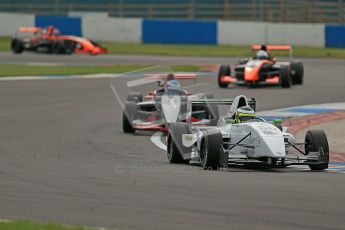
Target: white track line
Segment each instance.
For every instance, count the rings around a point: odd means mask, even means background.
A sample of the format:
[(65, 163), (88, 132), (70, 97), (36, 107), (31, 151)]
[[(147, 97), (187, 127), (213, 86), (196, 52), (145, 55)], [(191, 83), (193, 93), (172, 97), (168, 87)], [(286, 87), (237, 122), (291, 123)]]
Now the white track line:
[(9, 223), (13, 221), (5, 219), (0, 219), (0, 223)]
[(8, 81), (27, 80), (43, 80), (62, 79), (96, 79), (107, 78), (111, 78), (119, 76), (119, 74), (105, 74), (101, 73), (103, 74), (98, 74), (78, 75), (61, 75), (39, 76), (28, 76), (8, 77), (0, 77), (0, 81)]

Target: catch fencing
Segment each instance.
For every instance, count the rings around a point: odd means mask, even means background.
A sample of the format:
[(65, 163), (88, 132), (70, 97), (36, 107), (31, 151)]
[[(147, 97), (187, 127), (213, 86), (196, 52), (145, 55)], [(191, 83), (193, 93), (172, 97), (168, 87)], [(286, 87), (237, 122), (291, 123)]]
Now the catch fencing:
[(196, 0), (176, 1), (176, 3), (164, 3), (164, 1), (157, 3), (149, 3), (146, 0), (134, 2), (129, 0), (118, 0), (113, 3), (93, 1), (98, 3), (86, 3), (82, 1), (69, 1), (52, 0), (48, 1), (25, 1), (22, 3), (16, 3), (10, 2), (0, 4), (0, 12), (6, 12), (29, 13), (41, 15), (68, 15), (68, 11), (79, 11), (106, 12), (109, 16), (116, 17), (160, 18), (203, 19), (250, 21), (275, 22), (312, 23), (331, 23), (344, 24), (345, 20), (345, 0), (241, 0), (205, 1)]

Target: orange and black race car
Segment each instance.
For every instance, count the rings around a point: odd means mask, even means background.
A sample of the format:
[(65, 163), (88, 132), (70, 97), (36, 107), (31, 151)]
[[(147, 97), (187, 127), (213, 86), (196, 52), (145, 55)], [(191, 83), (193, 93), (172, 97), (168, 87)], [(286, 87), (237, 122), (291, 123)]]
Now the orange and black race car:
[(26, 50), (30, 51), (46, 53), (65, 54), (70, 54), (74, 53), (79, 54), (90, 54), (95, 55), (102, 54), (107, 52), (107, 50), (95, 42), (88, 39), (75, 36), (67, 35), (60, 35), (58, 29), (52, 26), (48, 26), (47, 28), (33, 27), (20, 27), (13, 37), (11, 44), (11, 48), (14, 53), (19, 54)]
[(225, 89), (230, 83), (244, 84), (249, 86), (253, 86), (261, 84), (274, 85), (279, 85), (284, 88), (289, 88), (293, 84), (303, 84), (304, 72), (304, 68), (302, 63), (297, 61), (279, 62), (275, 58), (271, 56), (270, 51), (277, 50), (289, 51), (289, 56), (291, 59), (292, 53), (292, 47), (289, 45), (252, 45), (252, 50), (256, 52), (255, 56), (248, 59), (242, 59), (233, 69), (234, 73), (232, 76), (230, 66), (226, 65), (221, 66), (218, 73), (218, 86)]

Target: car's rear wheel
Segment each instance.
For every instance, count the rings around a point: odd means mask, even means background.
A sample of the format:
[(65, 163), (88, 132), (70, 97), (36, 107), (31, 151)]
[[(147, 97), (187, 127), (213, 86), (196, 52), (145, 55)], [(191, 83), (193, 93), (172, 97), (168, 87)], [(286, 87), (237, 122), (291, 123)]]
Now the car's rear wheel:
[(54, 54), (61, 54), (65, 53), (65, 46), (64, 41), (56, 41), (53, 45), (53, 46), (52, 50)]
[(73, 41), (63, 40), (57, 40), (59, 41), (55, 41), (52, 47), (52, 52), (56, 54), (67, 54), (69, 55), (73, 53), (75, 48), (75, 43)]
[(290, 88), (292, 83), (289, 67), (287, 66), (281, 66), (280, 69), (280, 84), (282, 88)]
[(321, 162), (320, 164), (316, 164), (310, 165), (309, 166), (311, 170), (323, 170), (328, 168), (329, 160), (329, 147), (327, 138), (325, 132), (322, 130), (311, 130), (306, 133), (305, 140), (305, 152), (307, 156), (310, 152), (317, 152), (322, 148), (323, 155), (319, 156), (321, 157)]
[(135, 118), (137, 111), (137, 106), (135, 102), (128, 101), (130, 102), (126, 102), (125, 106), (125, 110), (123, 112), (123, 132), (126, 133), (134, 133), (135, 131), (135, 129), (133, 127), (133, 121)]
[(290, 73), (292, 77), (292, 82), (295, 84), (303, 84), (304, 72), (304, 67), (302, 63), (300, 62), (292, 62), (290, 68)]
[(183, 134), (192, 134), (191, 127), (189, 123), (180, 122), (176, 122), (176, 123), (171, 124), (169, 128), (167, 148), (167, 157), (170, 163), (174, 163), (179, 164), (183, 163), (186, 164), (191, 160), (187, 159), (185, 160), (183, 157), (184, 154), (191, 153), (192, 151), (192, 147), (187, 147), (183, 145)]
[(203, 139), (202, 139), (199, 153), (201, 166), (205, 169), (217, 170), (220, 166), (219, 162), (220, 156), (222, 150), (222, 146), (223, 142), (222, 135), (219, 131), (214, 130), (210, 130), (205, 133), (205, 135)]
[(15, 38), (13, 40), (12, 38), (11, 45), (11, 49), (13, 53), (18, 54), (22, 53), (24, 50), (24, 45), (22, 40)]
[(229, 76), (231, 75), (231, 71), (230, 66), (226, 65), (221, 65), (219, 70), (218, 77), (218, 83), (219, 87), (223, 88), (227, 88), (229, 84), (230, 83), (225, 83), (220, 79), (224, 76)]

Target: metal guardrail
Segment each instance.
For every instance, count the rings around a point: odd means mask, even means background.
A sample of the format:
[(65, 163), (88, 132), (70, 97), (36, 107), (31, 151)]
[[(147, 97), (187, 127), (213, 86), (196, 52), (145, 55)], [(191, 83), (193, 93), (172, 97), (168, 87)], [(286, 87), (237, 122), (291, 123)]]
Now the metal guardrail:
[(70, 11), (107, 12), (110, 16), (119, 17), (130, 17), (163, 18), (216, 19), (250, 21), (287, 22), (305, 22), (336, 23), (343, 24), (345, 21), (345, 0), (334, 0), (334, 1), (320, 0), (253, 0), (249, 3), (242, 3), (238, 1), (225, 0), (223, 4), (215, 4), (195, 3), (195, 0), (191, 0), (190, 4), (149, 4), (145, 3), (137, 4), (127, 4), (123, 3), (111, 4), (88, 4), (84, 3), (78, 4), (65, 4), (67, 3), (55, 4), (18, 4), (14, 3), (6, 4), (0, 4), (0, 12), (8, 12), (31, 13), (43, 15), (65, 15)]

